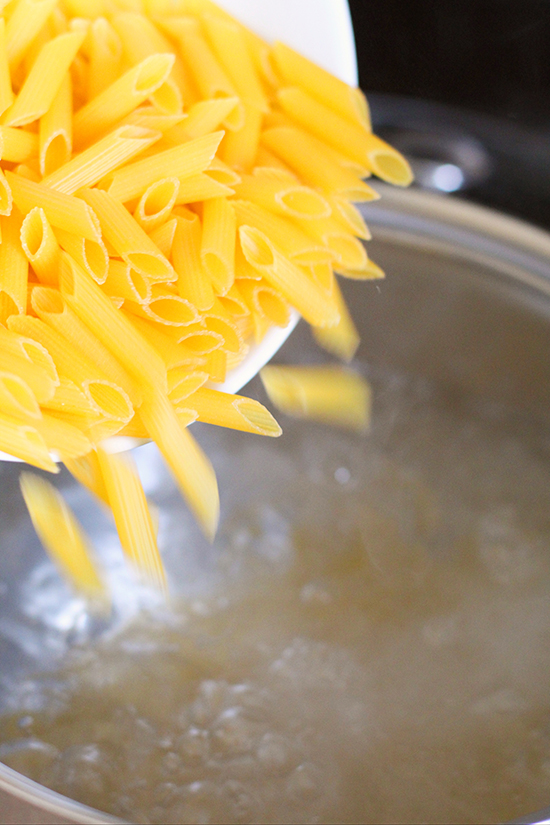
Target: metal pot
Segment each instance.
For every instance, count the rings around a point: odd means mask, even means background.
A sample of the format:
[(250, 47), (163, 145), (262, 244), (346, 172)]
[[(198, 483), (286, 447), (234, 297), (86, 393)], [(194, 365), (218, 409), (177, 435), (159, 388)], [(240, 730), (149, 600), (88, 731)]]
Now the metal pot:
[[(550, 421), (550, 234), (494, 212), (459, 201), (417, 191), (401, 192), (384, 188), (382, 202), (364, 209), (375, 238), (368, 251), (388, 273), (387, 281), (348, 285), (347, 293), (362, 339), (359, 357), (371, 370), (391, 370), (436, 384), (453, 405), (476, 403), (478, 398), (495, 409), (513, 409), (517, 437), (529, 439), (531, 431), (545, 432)], [(23, 601), (40, 582), (35, 572), (43, 555), (26, 520), (17, 487), (18, 467), (2, 465), (0, 469), (1, 500), (0, 613), (0, 678), (23, 681), (27, 673), (42, 662), (46, 667), (74, 642), (103, 630), (81, 610), (61, 614), (51, 601), (42, 608), (53, 620), (40, 629), (35, 615), (24, 609)], [(93, 823), (122, 821), (83, 806), (34, 783), (6, 766), (0, 766), (0, 823)], [(282, 349), (279, 360), (289, 362), (319, 360), (319, 352), (301, 326)], [(549, 821), (550, 809), (517, 821), (532, 823)], [(213, 553), (201, 545), (197, 568), (210, 562)], [(104, 537), (106, 528), (91, 515), (87, 526)], [(189, 544), (200, 543), (197, 532), (189, 525)], [(225, 433), (216, 436), (220, 445), (233, 436)], [(69, 492), (72, 488), (68, 477), (61, 482)], [(228, 509), (237, 500), (229, 495)], [(261, 392), (255, 384), (250, 392)]]

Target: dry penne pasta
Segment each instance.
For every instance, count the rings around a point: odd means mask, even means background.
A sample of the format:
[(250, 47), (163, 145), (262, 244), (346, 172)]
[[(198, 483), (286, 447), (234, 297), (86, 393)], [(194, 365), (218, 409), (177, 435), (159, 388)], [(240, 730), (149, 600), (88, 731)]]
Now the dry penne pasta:
[[(362, 179), (372, 173), (403, 186), (411, 177), (406, 160), (372, 133), (364, 96), (283, 44), (270, 45), (208, 0), (0, 0), (0, 450), (54, 473), (58, 459), (113, 512), (123, 548), (150, 581), (163, 588), (165, 581), (152, 518), (135, 468), (127, 459), (110, 455), (110, 437), (117, 434), (155, 440), (206, 535), (214, 536), (220, 508), (214, 470), (186, 429), (195, 420), (268, 436), (281, 433), (270, 413), (255, 401), (215, 389), (273, 327), (286, 327), (296, 309), (313, 327), (318, 343), (345, 361), (353, 358), (359, 339), (336, 276), (360, 280), (383, 278), (383, 272), (364, 252), (370, 231), (352, 201), (373, 201), (379, 194)], [(288, 410), (360, 429), (367, 419), (368, 393), (357, 377), (332, 371), (267, 374), (271, 390)], [(100, 593), (99, 579), (78, 540), (72, 580), (90, 596)], [(30, 486), (64, 536), (75, 526), (55, 496)], [(70, 555), (73, 539), (63, 548), (44, 539), (54, 557)]]
[(105, 588), (103, 582), (91, 557), (92, 553), (87, 541), (72, 512), (58, 491), (45, 480), (31, 473), (23, 473), (20, 480), (21, 488), (32, 522), (40, 539), (63, 572), (78, 590), (82, 591), (93, 599), (105, 600)]
[(275, 405), (284, 412), (292, 416), (303, 417), (363, 432), (369, 426), (370, 412), (370, 388), (364, 379), (357, 374), (341, 367), (297, 367), (269, 366), (263, 368), (260, 375), (268, 396)]
[(164, 570), (158, 549), (155, 530), (143, 488), (136, 468), (130, 456), (124, 455), (111, 455), (102, 449), (97, 449), (97, 456), (109, 504), (113, 514), (122, 548), (148, 581), (164, 590), (166, 582)]

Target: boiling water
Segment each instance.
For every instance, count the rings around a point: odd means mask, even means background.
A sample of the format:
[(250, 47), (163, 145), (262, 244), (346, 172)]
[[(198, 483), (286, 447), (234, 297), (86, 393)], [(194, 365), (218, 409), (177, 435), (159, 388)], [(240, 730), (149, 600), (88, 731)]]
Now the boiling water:
[(203, 429), (201, 437), (216, 464), (225, 503), (220, 535), (212, 549), (200, 541), (151, 447), (140, 457), (148, 492), (159, 506), (160, 534), (174, 593), (171, 610), (144, 591), (130, 587), (116, 561), (112, 532), (80, 491), (68, 486), (73, 505), (109, 546), (115, 603), (111, 621), (89, 619), (82, 604), (69, 596), (45, 562), (21, 584), (27, 650), (40, 632), (59, 660), (38, 675), (3, 681), (4, 715), (0, 718), (0, 759), (60, 793), (138, 823), (273, 823), (496, 822), (512, 818), (550, 803), (550, 477), (549, 446), (536, 431), (495, 411), (450, 404), (426, 387), (377, 376), (373, 433), (361, 438), (284, 420), (285, 436), (277, 442)]

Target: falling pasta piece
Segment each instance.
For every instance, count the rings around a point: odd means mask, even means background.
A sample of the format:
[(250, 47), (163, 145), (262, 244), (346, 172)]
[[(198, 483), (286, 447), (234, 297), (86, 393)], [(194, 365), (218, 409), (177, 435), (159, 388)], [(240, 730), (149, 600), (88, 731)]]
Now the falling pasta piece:
[(268, 366), (263, 369), (260, 374), (263, 384), (270, 399), (280, 410), (294, 417), (305, 418), (362, 432), (369, 428), (371, 393), (368, 383), (356, 373), (341, 367), (319, 366), (300, 367)]
[(111, 455), (102, 449), (97, 449), (97, 455), (109, 503), (112, 510), (121, 544), (124, 551), (137, 567), (148, 582), (163, 590), (166, 586), (165, 575), (156, 540), (156, 532), (139, 476), (132, 458), (128, 455)]
[(93, 600), (105, 601), (106, 593), (104, 584), (91, 557), (92, 551), (74, 515), (56, 488), (35, 474), (26, 472), (21, 474), (20, 483), (23, 496), (35, 529), (43, 545), (53, 560), (60, 568), (62, 572), (77, 589)]

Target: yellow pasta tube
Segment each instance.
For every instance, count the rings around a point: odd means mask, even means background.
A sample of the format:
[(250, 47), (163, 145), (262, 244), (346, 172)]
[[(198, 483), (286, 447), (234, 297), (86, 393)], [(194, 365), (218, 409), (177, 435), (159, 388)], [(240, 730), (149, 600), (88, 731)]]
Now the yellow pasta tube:
[(202, 371), (198, 371), (187, 366), (177, 366), (168, 371), (169, 397), (173, 404), (181, 403), (205, 384), (209, 377), (207, 373)]
[(92, 207), (99, 220), (104, 237), (113, 246), (117, 253), (121, 257), (135, 269), (142, 274), (155, 281), (167, 281), (174, 280), (176, 276), (169, 262), (119, 201), (109, 193), (96, 189), (82, 189), (78, 194), (88, 205)]
[(288, 303), (281, 296), (278, 291), (274, 289), (263, 280), (257, 281), (249, 279), (236, 281), (236, 285), (246, 301), (252, 312), (266, 318), (272, 324), (285, 328), (290, 321), (290, 309)]
[(118, 35), (108, 20), (103, 17), (98, 17), (91, 22), (88, 36), (89, 48), (89, 67), (87, 89), (87, 100), (93, 99), (113, 83), (119, 77), (122, 54), (122, 44)]
[(333, 209), (332, 216), (334, 219), (354, 235), (364, 240), (371, 240), (371, 234), (360, 212), (352, 203), (341, 197), (337, 196), (333, 196), (330, 200)]
[(258, 402), (252, 399), (241, 396), (225, 393), (203, 387), (185, 399), (185, 406), (197, 412), (199, 421), (251, 433), (273, 437), (281, 436), (282, 430), (269, 411)]
[(371, 126), (367, 103), (360, 90), (350, 86), (332, 74), (278, 40), (273, 44), (270, 54), (277, 71), (283, 79), (283, 85), (300, 87), (310, 95), (342, 116), (370, 131)]
[(346, 278), (354, 280), (377, 280), (385, 278), (385, 273), (375, 262), (370, 259), (368, 259), (364, 267), (359, 270), (347, 269), (339, 265), (335, 265), (336, 272)]
[(8, 59), (5, 23), (4, 19), (0, 17), (0, 115), (7, 110), (12, 103), (13, 99), (13, 95)]
[(22, 130), (7, 126), (0, 125), (0, 156), (3, 161), (18, 163), (24, 162), (35, 156), (38, 151), (38, 138), (36, 134)]
[(173, 54), (157, 54), (149, 57), (128, 71), (80, 109), (74, 117), (74, 141), (77, 146), (84, 145), (99, 134), (105, 133), (109, 128), (136, 108), (164, 83), (172, 68), (175, 58)]
[(16, 419), (26, 420), (32, 423), (32, 419), (40, 419), (42, 414), (35, 396), (29, 386), (20, 376), (10, 372), (4, 371), (0, 371), (0, 408), (4, 414)]
[(0, 169), (0, 215), (10, 215), (12, 210), (13, 199), (10, 187), (1, 168)]
[(333, 288), (340, 316), (338, 323), (331, 327), (323, 328), (317, 327), (313, 328), (313, 335), (318, 344), (335, 356), (347, 362), (351, 361), (355, 355), (360, 342), (360, 337), (341, 292), (338, 282), (334, 279)]
[(239, 225), (249, 225), (264, 233), (279, 250), (295, 262), (303, 265), (322, 263), (331, 263), (335, 255), (321, 243), (314, 240), (294, 222), (273, 213), (252, 202), (237, 200), (231, 201), (235, 209)]
[(167, 290), (162, 290), (153, 285), (151, 298), (146, 303), (142, 304), (126, 301), (125, 306), (128, 310), (139, 317), (150, 319), (164, 326), (182, 327), (198, 321), (198, 314), (195, 308), (184, 298)]
[(216, 15), (207, 14), (202, 17), (207, 36), (217, 58), (233, 84), (241, 100), (248, 106), (264, 113), (269, 110), (267, 99), (256, 71), (254, 62), (248, 50), (247, 40), (241, 25), (223, 19)]
[(240, 291), (239, 291), (235, 283), (225, 296), (217, 296), (216, 303), (224, 309), (225, 313), (235, 319), (241, 319), (249, 315), (250, 315), (250, 310)]
[(65, 420), (66, 416), (57, 417), (57, 413), (43, 415), (41, 419), (34, 425), (50, 449), (63, 461), (67, 458), (74, 458), (84, 456), (92, 449), (92, 445), (88, 437), (77, 427)]
[(64, 462), (66, 467), (76, 480), (82, 484), (103, 503), (110, 507), (109, 500), (96, 449), (92, 451), (85, 456), (74, 459), (68, 459)]
[(165, 257), (170, 258), (177, 224), (175, 217), (166, 221), (165, 223), (149, 232), (149, 236)]
[(261, 111), (247, 104), (243, 104), (243, 126), (239, 129), (228, 131), (225, 136), (220, 148), (220, 153), (223, 161), (233, 168), (247, 172), (254, 166), (260, 141), (260, 137), (263, 115)]
[(304, 219), (327, 218), (332, 214), (332, 209), (327, 199), (318, 192), (308, 187), (294, 183), (284, 182), (275, 177), (260, 175), (243, 176), (242, 182), (234, 188), (237, 198), (254, 202), (263, 207), (291, 219), (296, 218)]
[(102, 449), (98, 449), (97, 454), (105, 486), (121, 544), (124, 551), (148, 582), (162, 589), (166, 587), (164, 570), (157, 544), (155, 530), (143, 488), (133, 460), (128, 454), (110, 455)]
[(43, 179), (42, 184), (48, 187), (68, 194), (72, 194), (82, 187), (92, 186), (106, 175), (155, 142), (161, 137), (161, 133), (134, 126), (127, 125), (118, 128), (77, 155)]
[(23, 58), (27, 49), (40, 31), (57, 4), (58, 0), (19, 0), (16, 5), (6, 25), (6, 47), (10, 71), (13, 73)]
[(8, 319), (8, 329), (1, 328), (0, 369), (7, 372), (13, 372), (21, 377), (30, 388), (39, 403), (43, 404), (53, 397), (55, 388), (59, 383), (59, 379), (49, 353), (42, 351), (41, 345), (25, 339), (19, 334), (23, 325), (30, 320), (34, 320), (25, 315), (15, 315)]
[(182, 145), (165, 150), (126, 166), (114, 174), (112, 181), (109, 187), (109, 194), (114, 198), (122, 202), (126, 202), (142, 194), (152, 184), (162, 178), (169, 177), (183, 178), (204, 171), (209, 165), (214, 157), (224, 132), (216, 132), (186, 143)]
[(158, 109), (152, 106), (141, 106), (123, 119), (122, 124), (133, 125), (161, 132), (164, 135), (174, 127), (180, 124), (187, 119), (188, 115), (185, 113), (180, 113), (173, 115), (169, 115), (159, 112)]
[(140, 226), (148, 233), (155, 228), (165, 222), (176, 202), (180, 186), (179, 178), (175, 177), (167, 177), (159, 180), (149, 186), (140, 199), (134, 213), (134, 217)]
[(180, 295), (191, 302), (198, 309), (202, 311), (211, 308), (214, 302), (214, 294), (211, 282), (206, 273), (201, 258), (202, 227), (197, 214), (190, 213), (188, 218), (177, 217), (177, 225), (172, 248), (172, 260), (178, 276), (178, 290)]
[(234, 190), (220, 183), (216, 180), (207, 172), (201, 173), (180, 179), (180, 183), (178, 193), (175, 200), (176, 205), (199, 202), (218, 197), (229, 197), (234, 194)]
[(339, 312), (333, 301), (307, 274), (278, 251), (265, 234), (252, 227), (244, 225), (239, 230), (240, 241), (245, 256), (250, 264), (263, 273), (264, 278), (288, 300), (312, 326), (330, 326), (338, 322)]
[(145, 400), (140, 410), (140, 415), (151, 437), (160, 449), (182, 492), (207, 536), (212, 540), (215, 534), (219, 518), (219, 496), (215, 474), (210, 462), (191, 436), (179, 421), (174, 408), (167, 397), (158, 391)]
[(201, 244), (201, 260), (204, 268), (210, 279), (216, 294), (226, 294), (234, 282), (235, 274), (236, 218), (232, 204), (226, 198), (215, 198), (205, 202), (203, 206), (203, 228)]
[[(138, 316), (133, 314), (126, 307), (123, 311), (136, 329), (142, 334), (159, 355), (164, 363), (168, 371), (184, 365), (188, 365), (191, 360), (196, 362), (196, 357), (186, 348), (180, 344), (169, 334), (167, 330), (160, 325), (153, 322), (151, 318)], [(170, 382), (167, 387), (170, 388)]]
[(22, 248), (27, 258), (40, 282), (47, 285), (54, 286), (58, 285), (58, 269), (60, 257), (60, 248), (54, 233), (42, 208), (34, 207), (27, 215), (22, 224), (20, 234)]
[(50, 456), (49, 450), (44, 439), (35, 427), (12, 418), (0, 412), (0, 450), (38, 468), (54, 473), (58, 473), (58, 467)]
[[(218, 97), (238, 97), (235, 87), (218, 61), (202, 33), (199, 21), (189, 17), (170, 18), (169, 27), (170, 35), (178, 41), (181, 55), (203, 99), (210, 99)], [(243, 113), (241, 107), (238, 103), (225, 118), (224, 123), (228, 128), (240, 128), (243, 123)]]
[(109, 262), (107, 278), (102, 286), (105, 293), (112, 297), (119, 297), (125, 300), (130, 300), (139, 303), (147, 303), (151, 297), (151, 284), (146, 278), (134, 270), (124, 261), (110, 258)]
[(14, 201), (20, 211), (26, 215), (36, 206), (41, 207), (51, 225), (79, 235), (93, 241), (97, 241), (102, 237), (99, 222), (91, 207), (82, 200), (64, 194), (10, 172), (5, 173), (12, 192)]
[(189, 359), (194, 360), (198, 356), (206, 356), (221, 348), (224, 342), (223, 338), (219, 333), (205, 329), (198, 329), (192, 330), (186, 329), (178, 338), (178, 342), (188, 351)]
[(0, 322), (5, 324), (10, 315), (21, 314), (26, 311), (27, 299), (28, 262), (21, 246), (20, 237), (20, 230), (22, 223), (21, 215), (13, 211), (9, 217), (0, 216), (0, 224), (2, 241), (0, 245)]
[(306, 418), (362, 432), (369, 428), (371, 388), (360, 375), (340, 367), (317, 366), (299, 367), (268, 366), (263, 368), (260, 374), (262, 382), (271, 401), (282, 411), (292, 416)]
[(219, 157), (214, 157), (207, 170), (208, 175), (220, 183), (229, 187), (232, 187), (241, 181), (241, 177), (238, 173), (225, 163)]
[(61, 247), (71, 255), (91, 276), (97, 283), (103, 284), (107, 278), (109, 259), (106, 247), (101, 238), (96, 242), (58, 228), (55, 231), (55, 235)]
[(367, 263), (367, 254), (364, 244), (337, 222), (330, 218), (322, 218), (324, 219), (296, 220), (297, 225), (305, 232), (329, 248), (333, 253), (334, 267), (339, 270), (340, 268), (361, 271), (365, 270)]
[(84, 323), (111, 352), (130, 375), (135, 380), (148, 391), (151, 385), (166, 392), (166, 372), (163, 362), (144, 338), (135, 329), (124, 315), (113, 304), (107, 295), (66, 254), (62, 254), (60, 273), (61, 291), (70, 308), (79, 316)]
[(39, 157), (40, 169), (42, 176), (49, 175), (70, 160), (72, 149), (72, 88), (69, 72), (63, 79), (59, 89), (48, 110), (40, 119), (39, 132)]
[(52, 398), (42, 405), (43, 412), (62, 413), (70, 417), (79, 417), (87, 424), (97, 422), (102, 416), (93, 408), (91, 403), (82, 390), (72, 381), (64, 376), (62, 376)]
[(50, 484), (36, 475), (26, 472), (21, 475), (20, 482), (22, 493), (37, 535), (50, 556), (76, 589), (92, 599), (105, 600), (105, 590), (103, 582), (91, 557), (92, 551), (74, 515), (57, 490)]
[(379, 196), (377, 192), (365, 183), (352, 171), (341, 166), (335, 160), (330, 148), (321, 141), (303, 129), (291, 126), (281, 126), (266, 130), (262, 135), (262, 144), (285, 162), (305, 183), (318, 188), (328, 194), (335, 193), (355, 201), (368, 201), (377, 199)]
[[(129, 63), (134, 64), (153, 54), (160, 53), (167, 53), (173, 50), (170, 43), (144, 15), (130, 12), (122, 12), (112, 17), (112, 23), (119, 35), (123, 45), (125, 56)], [(174, 76), (174, 69), (172, 73), (164, 82), (151, 96), (151, 99), (160, 111), (172, 114), (181, 112), (183, 103), (182, 94)], [(181, 78), (181, 66), (178, 73)]]
[(185, 120), (165, 133), (165, 139), (177, 145), (188, 140), (196, 139), (217, 130), (239, 103), (239, 97), (228, 97), (216, 98), (209, 100), (200, 101), (191, 106)]
[(21, 126), (35, 121), (47, 112), (59, 90), (66, 74), (85, 37), (85, 32), (70, 32), (62, 34), (46, 43), (41, 50), (19, 93), (10, 109), (3, 115), (3, 122), (9, 126)]
[(395, 185), (406, 186), (412, 182), (413, 176), (409, 165), (402, 155), (381, 139), (371, 134), (365, 134), (365, 130), (360, 126), (356, 126), (299, 89), (290, 88), (282, 90), (278, 93), (278, 101), (286, 113), (305, 129), (357, 163), (364, 165), (380, 178)]

